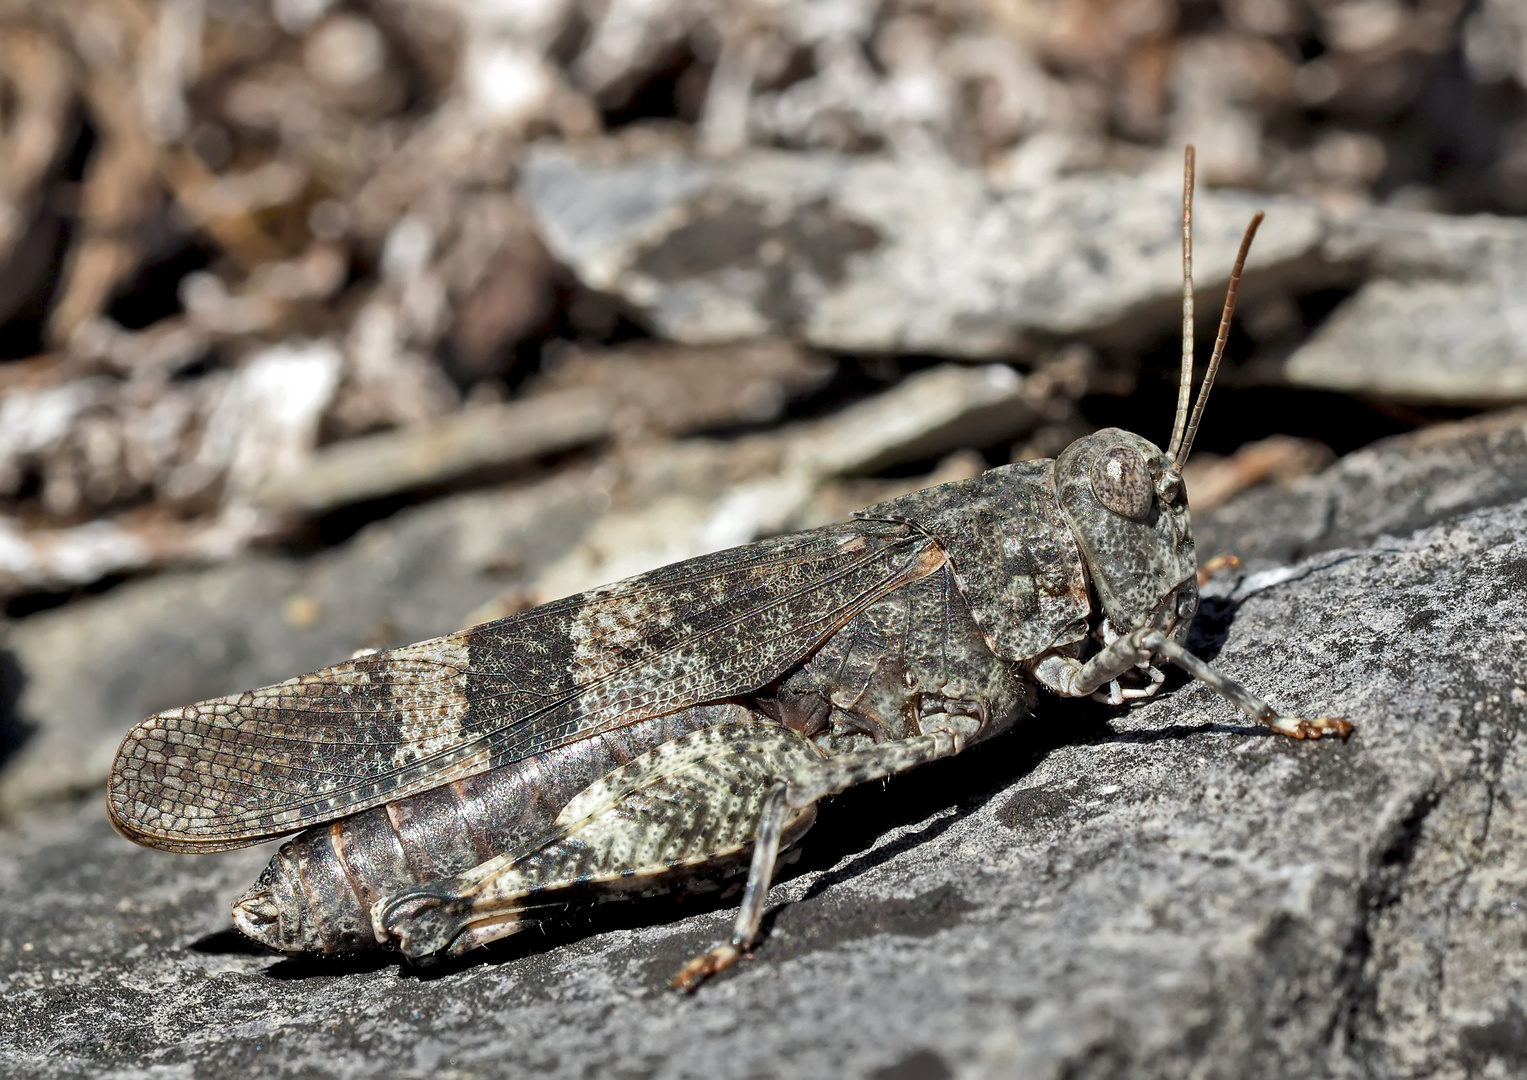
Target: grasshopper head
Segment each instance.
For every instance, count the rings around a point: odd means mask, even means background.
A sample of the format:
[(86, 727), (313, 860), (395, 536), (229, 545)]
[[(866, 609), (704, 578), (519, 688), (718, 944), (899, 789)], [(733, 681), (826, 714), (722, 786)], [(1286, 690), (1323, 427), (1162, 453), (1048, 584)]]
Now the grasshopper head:
[(1148, 624), (1169, 634), (1184, 635), (1198, 607), (1195, 557), (1187, 499), (1174, 460), (1148, 440), (1122, 429), (1106, 429), (1073, 442), (1056, 460), (1055, 473), (1060, 505), (1086, 564), (1094, 591), (1111, 623), (1122, 633)]
[(1257, 212), (1245, 233), (1231, 273), (1218, 334), (1204, 382), (1189, 414), (1193, 375), (1192, 199), (1194, 178), (1194, 150), (1189, 145), (1184, 159), (1183, 225), (1182, 371), (1172, 437), (1165, 451), (1137, 435), (1118, 429), (1106, 429), (1072, 443), (1056, 460), (1055, 473), (1061, 508), (1075, 537), (1104, 612), (1120, 634), (1149, 625), (1182, 641), (1198, 608), (1196, 567), (1189, 512), (1181, 475), (1226, 344), (1245, 260), (1263, 214)]

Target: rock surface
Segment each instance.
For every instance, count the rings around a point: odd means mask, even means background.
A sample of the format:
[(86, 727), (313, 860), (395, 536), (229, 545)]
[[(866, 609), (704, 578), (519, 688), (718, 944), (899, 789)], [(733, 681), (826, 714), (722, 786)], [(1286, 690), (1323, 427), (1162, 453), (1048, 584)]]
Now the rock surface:
[(1201, 560), (1219, 552), (1229, 552), (1254, 563), (1281, 565), (1330, 548), (1368, 544), (1384, 534), (1402, 535), (1468, 511), (1527, 497), (1527, 410), (1517, 409), (1484, 414), (1472, 419), (1386, 439), (1348, 455), (1328, 470), (1285, 486), (1269, 486), (1254, 490), (1213, 513), (1196, 519), (1195, 536)]
[[(525, 190), (548, 248), (591, 288), (618, 296), (641, 312), (656, 332), (679, 341), (726, 342), (783, 333), (822, 348), (852, 352), (923, 353), (963, 358), (1004, 357), (1065, 337), (1132, 346), (1170, 331), (1180, 299), (1179, 176), (1170, 170), (1129, 177), (1097, 173), (1010, 185), (948, 162), (901, 162), (820, 154), (752, 153), (722, 161), (690, 157), (676, 149), (631, 155), (607, 143), (591, 151), (542, 146), (525, 163)], [(1371, 210), (1334, 213), (1309, 200), (1210, 189), (1198, 192), (1195, 211), (1195, 257), (1203, 317), (1213, 319), (1245, 222), (1258, 207), (1268, 212), (1247, 264), (1247, 296), (1360, 286), (1282, 366), (1282, 376), (1294, 385), (1428, 403), (1488, 405), (1527, 401), (1527, 226), (1514, 219)]]
[(835, 366), (783, 342), (760, 342), (725, 350), (652, 345), (613, 350), (571, 350), (530, 397), (475, 409), (448, 419), (338, 442), (264, 485), (261, 502), (266, 509), (313, 516), (353, 503), (488, 475), (607, 437), (652, 432), (679, 434), (777, 419), (787, 401), (828, 381)]
[[(1097, 340), (1144, 337), (1169, 324), (1180, 298), (1180, 174), (1172, 171), (1144, 178), (1094, 174), (1028, 187), (993, 187), (978, 171), (939, 161), (900, 162), (829, 155), (751, 153), (718, 162), (677, 153), (624, 156), (608, 145), (592, 156), (549, 145), (538, 149), (525, 164), (524, 187), (548, 247), (592, 288), (618, 295), (641, 311), (660, 336), (687, 342), (734, 341), (774, 334), (793, 335), (817, 347), (853, 352), (919, 353), (972, 358), (1009, 356), (1016, 348), (1078, 334)], [(1270, 216), (1247, 265), (1249, 279), (1331, 277), (1319, 268), (1319, 246), (1328, 229), (1325, 216), (1309, 201), (1205, 190), (1195, 212), (1195, 259), (1203, 288), (1226, 281), (1246, 222), (1262, 206)]]
[[(464, 963), (422, 972), (379, 958), (326, 964), (253, 953), (227, 930), (226, 904), (258, 871), (267, 850), (194, 858), (145, 851), (113, 836), (94, 797), (71, 812), (24, 812), (0, 833), (0, 989), (8, 1008), (0, 1067), (7, 1075), (544, 1076), (992, 1076), (1505, 1075), (1527, 1065), (1527, 969), (1521, 901), (1527, 878), (1527, 662), (1527, 499), (1507, 481), (1484, 482), (1451, 503), (1421, 497), (1450, 462), (1503, 475), (1520, 468), (1521, 417), (1371, 450), (1279, 494), (1278, 516), (1309, 521), (1302, 560), (1286, 566), (1278, 537), (1245, 545), (1273, 562), (1210, 582), (1195, 648), (1291, 713), (1341, 710), (1359, 726), (1350, 743), (1300, 744), (1251, 731), (1210, 692), (1174, 677), (1162, 698), (1128, 711), (1048, 700), (1022, 729), (953, 761), (835, 799), (803, 845), (803, 858), (771, 896), (770, 932), (755, 958), (686, 999), (664, 988), (677, 964), (728, 931), (733, 901), (647, 901), (598, 909), (543, 937), (503, 943)], [(143, 686), (168, 667), (161, 658), (232, 619), (208, 594), (182, 640), (137, 653)], [(1256, 493), (1201, 521), (1205, 535), (1265, 517)], [(398, 604), (424, 600), (429, 584), (405, 574)], [(247, 683), (267, 661), (256, 647), (233, 678)], [(1417, 492), (1408, 510), (1394, 512), (1399, 490)], [(164, 688), (182, 699), (214, 688)]]
[(1337, 249), (1344, 240), (1365, 251), (1374, 275), (1286, 362), (1285, 375), (1294, 385), (1361, 393), (1416, 402), (1485, 405), (1527, 401), (1527, 225), (1519, 220), (1487, 216), (1459, 219), (1433, 215), (1376, 211), (1347, 226), (1350, 235), (1329, 246)]

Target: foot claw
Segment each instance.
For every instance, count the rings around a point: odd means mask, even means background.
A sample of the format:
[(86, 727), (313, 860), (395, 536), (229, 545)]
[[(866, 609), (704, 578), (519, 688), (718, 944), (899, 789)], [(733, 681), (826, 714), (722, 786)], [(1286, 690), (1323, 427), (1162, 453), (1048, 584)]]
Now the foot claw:
[(706, 953), (687, 962), (680, 970), (671, 982), (673, 988), (692, 994), (705, 979), (733, 965), (743, 954), (742, 949), (732, 942), (716, 947)]
[(1317, 739), (1327, 736), (1340, 737), (1344, 742), (1354, 730), (1354, 726), (1343, 717), (1319, 717), (1310, 719), (1282, 716), (1277, 716), (1271, 722), (1272, 731), (1297, 739)]

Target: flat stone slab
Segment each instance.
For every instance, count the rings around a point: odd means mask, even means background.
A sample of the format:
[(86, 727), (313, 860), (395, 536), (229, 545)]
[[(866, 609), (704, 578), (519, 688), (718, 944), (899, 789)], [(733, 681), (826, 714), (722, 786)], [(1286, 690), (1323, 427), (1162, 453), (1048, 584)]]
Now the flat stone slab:
[(1378, 210), (1346, 223), (1330, 246), (1333, 253), (1345, 243), (1363, 251), (1372, 275), (1287, 361), (1284, 375), (1295, 385), (1425, 403), (1493, 405), (1527, 401), (1527, 222), (1488, 215), (1467, 218)]
[(1206, 515), (1195, 515), (1195, 538), (1200, 561), (1227, 551), (1257, 566), (1284, 565), (1319, 551), (1371, 543), (1383, 535), (1400, 536), (1475, 509), (1527, 498), (1527, 408), (1486, 413), (1468, 420), (1435, 426), (1380, 441), (1345, 456), (1324, 471), (1283, 486), (1268, 485), (1250, 491)]
[(27, 812), (0, 832), (0, 992), (8, 1010), (0, 1070), (15, 1076), (685, 1076), (1449, 1075), (1518, 1069), (1527, 1063), (1523, 886), (1527, 884), (1527, 667), (1527, 499), (1457, 515), (1411, 534), (1317, 552), (1293, 566), (1212, 581), (1194, 648), (1290, 713), (1344, 712), (1358, 727), (1349, 743), (1297, 743), (1250, 728), (1209, 691), (1173, 678), (1163, 696), (1131, 711), (1049, 700), (1018, 730), (957, 759), (833, 800), (803, 845), (803, 858), (771, 895), (770, 932), (755, 957), (686, 999), (665, 988), (678, 963), (728, 933), (734, 899), (605, 905), (546, 935), (508, 941), (446, 968), (420, 971), (384, 957), (322, 963), (254, 953), (227, 929), (227, 904), (258, 871), (268, 850), (192, 858), (141, 850), (111, 835), (98, 798), (62, 812)]
[[(535, 148), (523, 166), (523, 187), (548, 247), (590, 287), (626, 299), (663, 338), (706, 344), (782, 334), (824, 349), (866, 353), (924, 353), (963, 358), (1005, 357), (1025, 346), (1070, 336), (1140, 338), (1170, 324), (1181, 289), (1180, 176), (1078, 175), (1035, 187), (994, 188), (978, 171), (936, 161), (905, 162), (825, 154), (749, 152), (716, 161), (675, 153), (622, 155), (608, 145), (589, 152), (549, 145)], [(1202, 289), (1224, 288), (1245, 224), (1258, 207), (1270, 212), (1247, 267), (1256, 280), (1318, 257), (1328, 222), (1312, 203), (1205, 189), (1195, 210), (1195, 260)]]
[[(661, 336), (681, 342), (714, 343), (783, 335), (828, 350), (875, 354), (922, 353), (955, 358), (1007, 358), (1067, 339), (1132, 349), (1170, 334), (1180, 303), (1180, 175), (1075, 174), (1028, 186), (1001, 185), (975, 169), (940, 161), (755, 151), (718, 159), (606, 144), (535, 147), (523, 166), (523, 189), (548, 248), (590, 288), (622, 298)], [(1195, 263), (1204, 333), (1212, 326), (1243, 229), (1255, 209), (1268, 212), (1247, 264), (1246, 293), (1302, 293), (1338, 286), (1356, 290), (1279, 368), (1289, 384), (1422, 403), (1493, 405), (1527, 401), (1527, 222), (1485, 215), (1469, 218), (1379, 209), (1332, 213), (1310, 200), (1207, 188), (1195, 197)]]

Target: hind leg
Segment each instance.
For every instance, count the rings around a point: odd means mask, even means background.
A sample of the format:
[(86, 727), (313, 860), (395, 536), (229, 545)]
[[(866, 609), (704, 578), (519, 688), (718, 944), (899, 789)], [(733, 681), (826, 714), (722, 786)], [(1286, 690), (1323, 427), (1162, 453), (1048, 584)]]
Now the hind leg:
[(741, 857), (753, 846), (747, 886), (732, 940), (685, 966), (675, 984), (691, 989), (708, 975), (729, 966), (756, 941), (767, 894), (781, 847), (798, 839), (814, 821), (816, 801), (856, 784), (881, 777), (957, 752), (975, 721), (950, 716), (946, 730), (932, 717), (923, 720), (933, 733), (828, 760), (803, 736), (771, 722), (720, 725), (668, 742), (595, 783), (570, 802), (557, 822), (562, 832), (531, 852), (501, 855), (458, 876), (401, 891), (378, 901), (371, 911), (377, 937), (416, 959), (458, 954), (521, 929), (534, 908), (560, 902), (573, 890), (639, 893)]
[[(590, 785), (565, 805), (553, 833), (533, 848), (493, 858), (457, 876), (406, 889), (377, 901), (371, 912), (376, 936), (414, 958), (456, 954), (519, 929), (531, 909), (577, 897), (651, 891), (746, 857), (777, 777), (795, 775), (822, 755), (806, 738), (762, 717), (756, 722), (721, 724), (666, 742)], [(814, 812), (804, 806), (789, 809), (777, 824), (778, 838), (792, 842), (810, 825)]]

